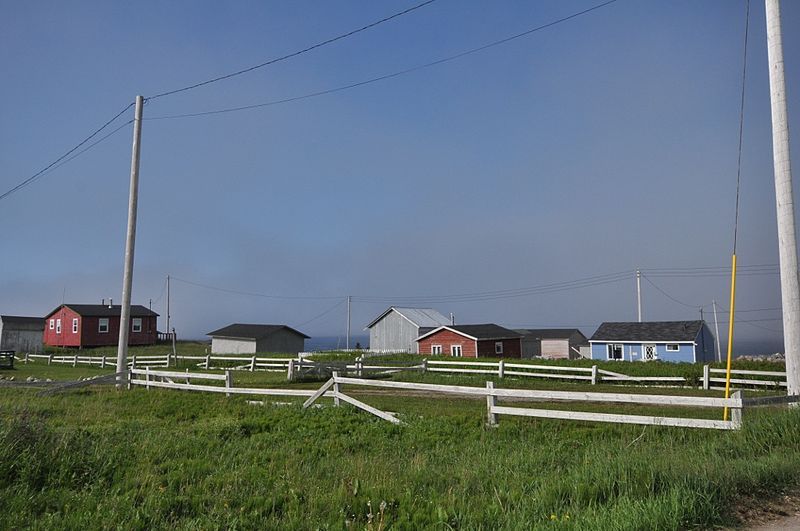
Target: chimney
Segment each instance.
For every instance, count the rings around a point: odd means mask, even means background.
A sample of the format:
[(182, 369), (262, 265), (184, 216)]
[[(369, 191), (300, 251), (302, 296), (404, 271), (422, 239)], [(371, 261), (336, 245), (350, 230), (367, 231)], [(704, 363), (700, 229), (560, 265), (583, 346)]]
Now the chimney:
[(113, 304), (113, 299), (111, 298), (109, 298), (109, 301), (108, 308), (112, 308)]
[(103, 299), (105, 298), (101, 299), (101, 305), (103, 305), (104, 307), (105, 303), (105, 299)]

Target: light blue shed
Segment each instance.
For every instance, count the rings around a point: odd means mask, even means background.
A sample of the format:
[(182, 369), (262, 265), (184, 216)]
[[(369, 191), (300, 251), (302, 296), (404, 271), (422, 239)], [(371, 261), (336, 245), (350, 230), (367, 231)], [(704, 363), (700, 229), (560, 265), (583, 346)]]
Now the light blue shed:
[(669, 361), (673, 362), (706, 363), (714, 361), (714, 337), (703, 320), (690, 321), (628, 322), (604, 322), (589, 340), (592, 359), (603, 361)]

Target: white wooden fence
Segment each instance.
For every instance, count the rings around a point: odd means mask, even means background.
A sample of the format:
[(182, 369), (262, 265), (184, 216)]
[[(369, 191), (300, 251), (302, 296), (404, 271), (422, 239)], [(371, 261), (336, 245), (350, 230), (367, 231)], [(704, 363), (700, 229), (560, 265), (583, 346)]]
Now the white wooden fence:
[[(343, 377), (335, 373), (320, 389), (304, 403), (304, 408), (309, 406), (332, 389), (335, 406), (344, 401), (386, 420), (398, 424), (402, 422), (394, 415), (374, 408), (343, 393), (343, 385), (352, 385), (378, 388), (485, 397), (487, 404), (487, 421), (490, 426), (498, 425), (498, 415), (509, 415), (583, 421), (636, 424), (730, 430), (740, 428), (742, 424), (742, 409), (746, 406), (795, 403), (800, 401), (799, 395), (743, 399), (739, 390), (730, 398), (637, 394), (557, 391), (495, 388), (493, 382), (486, 382), (485, 388), (364, 379)], [(501, 406), (497, 404), (498, 398), (522, 400), (555, 401), (562, 403), (618, 403), (657, 406), (673, 406), (697, 408), (731, 408), (730, 420), (601, 413), (582, 411), (543, 409), (513, 406)]]
[[(55, 364), (65, 364), (75, 367), (79, 365), (95, 365), (101, 368), (115, 368), (117, 360), (115, 356), (93, 356), (81, 355), (76, 353), (71, 355), (63, 354), (25, 354), (21, 361), (28, 362), (39, 359), (47, 362), (48, 365)], [(128, 367), (141, 367), (146, 366), (169, 367), (171, 363), (171, 359), (175, 359), (169, 354), (164, 355), (159, 355), (131, 356), (128, 361)]]

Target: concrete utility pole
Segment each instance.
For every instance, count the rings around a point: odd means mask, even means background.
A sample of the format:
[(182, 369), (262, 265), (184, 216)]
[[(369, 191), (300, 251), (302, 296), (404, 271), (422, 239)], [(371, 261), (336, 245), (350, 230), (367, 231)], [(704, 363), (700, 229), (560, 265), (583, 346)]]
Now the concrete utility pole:
[[(127, 371), (127, 360), (130, 319), (130, 309), (136, 228), (138, 193), (138, 183), (140, 156), (143, 96), (137, 96), (135, 102), (135, 113), (133, 133), (130, 185), (126, 244), (119, 338), (117, 362), (117, 374)], [(124, 377), (117, 377), (117, 388), (122, 388)]]
[(637, 295), (637, 302), (638, 318), (638, 322), (642, 323), (642, 315), (641, 292), (641, 273), (638, 268), (636, 271)]
[(789, 395), (800, 394), (800, 280), (798, 276), (798, 266), (790, 155), (788, 122), (779, 0), (765, 0), (770, 83), (771, 110), (772, 117), (774, 172), (776, 194), (783, 319), (783, 326), (787, 380), (787, 391)]
[(166, 302), (166, 333), (169, 334), (170, 330), (170, 277), (168, 274), (167, 279), (167, 286), (166, 293), (167, 297)]
[(346, 350), (350, 349), (351, 322), (351, 296), (347, 295), (347, 331), (346, 346)]

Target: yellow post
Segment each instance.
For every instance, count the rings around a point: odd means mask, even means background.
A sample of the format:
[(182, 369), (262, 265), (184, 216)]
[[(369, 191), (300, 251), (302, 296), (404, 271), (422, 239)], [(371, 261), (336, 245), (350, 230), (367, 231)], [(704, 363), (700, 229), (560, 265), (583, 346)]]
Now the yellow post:
[[(726, 374), (725, 397), (726, 399), (730, 397), (731, 361), (732, 363), (732, 351), (734, 328), (735, 302), (736, 274), (736, 255), (732, 254), (732, 261), (731, 291), (730, 300), (729, 329), (727, 351), (727, 365)], [(727, 405), (724, 409), (723, 421), (728, 421), (728, 409)]]

